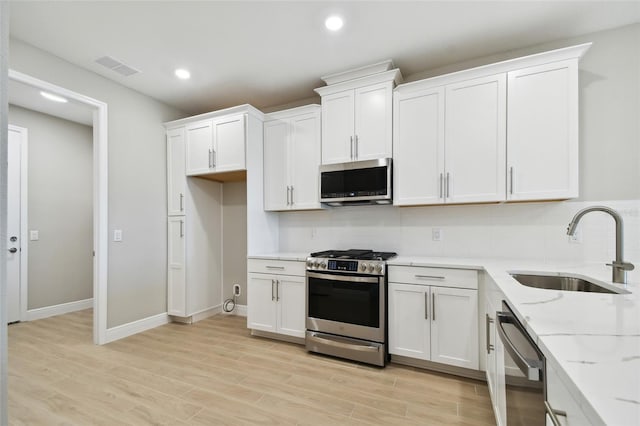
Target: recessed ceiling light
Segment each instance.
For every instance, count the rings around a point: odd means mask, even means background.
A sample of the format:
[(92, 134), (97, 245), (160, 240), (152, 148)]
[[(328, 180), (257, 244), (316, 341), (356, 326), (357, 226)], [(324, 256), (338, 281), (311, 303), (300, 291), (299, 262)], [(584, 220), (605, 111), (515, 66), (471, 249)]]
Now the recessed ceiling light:
[(180, 79), (181, 79), (185, 80), (190, 78), (191, 75), (189, 71), (185, 69), (176, 69), (175, 71), (175, 75)]
[(325, 20), (325, 24), (326, 28), (332, 31), (337, 31), (342, 28), (343, 24), (343, 19), (340, 17), (336, 15), (332, 15)]
[(39, 92), (43, 97), (47, 99), (55, 102), (64, 103), (68, 102), (68, 100), (60, 96), (43, 91)]

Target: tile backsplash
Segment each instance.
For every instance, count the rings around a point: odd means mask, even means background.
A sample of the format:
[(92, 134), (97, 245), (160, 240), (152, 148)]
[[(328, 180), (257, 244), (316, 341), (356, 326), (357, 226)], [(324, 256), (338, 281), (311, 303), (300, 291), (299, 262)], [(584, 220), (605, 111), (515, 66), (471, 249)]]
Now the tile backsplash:
[[(344, 207), (308, 212), (288, 212), (280, 214), (280, 250), (290, 252), (307, 252), (326, 249), (366, 248), (395, 251), (403, 255), (462, 257), (480, 257), (526, 259), (545, 261), (609, 262), (615, 258), (615, 227), (613, 218), (604, 213), (595, 212), (585, 215), (578, 226), (578, 242), (571, 242), (566, 234), (567, 225), (578, 210), (592, 205), (605, 205), (618, 211), (623, 216), (625, 260), (636, 264), (636, 270), (629, 274), (629, 279), (640, 281), (640, 200), (617, 200), (611, 201), (575, 201), (505, 204), (467, 205), (413, 207), (374, 206)], [(441, 241), (434, 241), (432, 237), (433, 228), (441, 230)]]

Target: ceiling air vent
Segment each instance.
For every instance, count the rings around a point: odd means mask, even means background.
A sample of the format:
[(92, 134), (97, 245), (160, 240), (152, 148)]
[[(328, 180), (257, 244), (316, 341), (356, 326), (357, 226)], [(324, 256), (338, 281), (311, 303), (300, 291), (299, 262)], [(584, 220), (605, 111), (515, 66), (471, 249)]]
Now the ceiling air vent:
[(121, 62), (112, 57), (108, 56), (104, 56), (94, 61), (111, 70), (116, 72), (126, 77), (139, 73), (140, 71)]

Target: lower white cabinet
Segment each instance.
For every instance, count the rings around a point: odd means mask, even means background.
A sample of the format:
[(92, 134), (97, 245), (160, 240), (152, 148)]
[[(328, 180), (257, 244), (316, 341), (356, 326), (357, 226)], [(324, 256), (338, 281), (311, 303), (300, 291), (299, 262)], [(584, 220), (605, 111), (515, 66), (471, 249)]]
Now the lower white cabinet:
[[(560, 380), (553, 366), (547, 360), (546, 367), (546, 383), (547, 401), (550, 408), (556, 413), (556, 417), (560, 424), (564, 426), (584, 425), (585, 426), (592, 424), (582, 410), (579, 405), (571, 395), (569, 391)], [(555, 426), (549, 414), (547, 414), (546, 421), (546, 426)]]
[[(414, 281), (430, 278), (440, 283), (447, 283), (451, 280), (438, 268), (435, 273), (427, 268), (406, 268), (393, 266), (390, 272), (390, 281), (395, 277), (408, 277), (408, 282), (389, 282), (389, 352), (393, 354), (477, 370), (479, 366), (478, 350), (477, 289), (432, 285)], [(476, 271), (463, 271), (475, 275)], [(459, 271), (450, 270), (455, 273)]]
[[(255, 262), (249, 261), (248, 267), (247, 320), (247, 325), (250, 329), (304, 338), (306, 329), (305, 322), (305, 281), (304, 272), (300, 275), (286, 275), (262, 272), (265, 267), (272, 270), (286, 272), (293, 269), (295, 274), (297, 270), (304, 271), (304, 262), (279, 261), (267, 262), (271, 265), (263, 265), (265, 261)], [(295, 263), (294, 268), (289, 267), (291, 263)]]

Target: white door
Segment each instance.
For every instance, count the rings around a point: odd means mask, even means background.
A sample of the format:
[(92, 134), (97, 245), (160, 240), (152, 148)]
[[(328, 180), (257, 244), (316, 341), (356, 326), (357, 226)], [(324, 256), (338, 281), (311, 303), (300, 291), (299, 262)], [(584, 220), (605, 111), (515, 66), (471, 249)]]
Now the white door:
[(392, 157), (392, 83), (388, 82), (356, 89), (355, 94), (355, 127), (354, 158), (358, 160), (366, 160)]
[(276, 325), (276, 285), (277, 277), (274, 275), (264, 274), (248, 273), (247, 296), (247, 328), (276, 333)]
[(442, 287), (431, 287), (432, 306), (431, 327), (431, 361), (477, 370), (479, 366), (478, 344), (477, 297), (477, 290)]
[(431, 312), (429, 300), (429, 286), (403, 284), (399, 283), (389, 283), (389, 353), (425, 360), (430, 360), (430, 320)]
[(185, 169), (185, 151), (184, 128), (168, 130), (167, 135), (167, 149), (168, 211), (168, 216), (181, 215), (185, 215), (185, 209), (186, 180)]
[(186, 271), (186, 267), (185, 263), (186, 259), (185, 234), (185, 216), (173, 216), (168, 218), (168, 304), (167, 311), (169, 315), (183, 316), (187, 316)]
[(486, 202), (505, 200), (506, 150), (506, 74), (497, 74), (446, 86), (445, 136), (446, 202), (451, 203)]
[(296, 276), (278, 276), (276, 286), (276, 300), (278, 304), (277, 311), (277, 331), (282, 334), (304, 338), (306, 329), (305, 320), (305, 278)]
[(290, 190), (288, 182), (288, 162), (287, 155), (288, 133), (289, 122), (282, 120), (269, 121), (264, 123), (264, 173), (263, 177), (264, 187), (264, 210), (269, 211), (287, 210), (290, 202)]
[(443, 188), (444, 180), (444, 124), (445, 120), (444, 109), (444, 87), (437, 87), (413, 93), (397, 93), (395, 99), (394, 144), (393, 142), (394, 160), (393, 168), (394, 174), (394, 204), (401, 205), (440, 204), (444, 202)]
[(245, 153), (245, 115), (241, 114), (215, 120), (213, 124), (213, 156), (212, 160), (213, 166), (216, 172), (220, 172), (242, 170), (246, 168)]
[(291, 129), (292, 135), (289, 149), (290, 163), (291, 204), (293, 209), (320, 209), (319, 194), (319, 170), (321, 150), (320, 137), (320, 114), (309, 114), (291, 119)]
[(211, 171), (213, 159), (213, 129), (211, 120), (201, 122), (193, 123), (186, 126), (185, 136), (186, 138), (186, 175), (194, 175), (210, 173)]
[(8, 203), (7, 230), (7, 303), (8, 323), (20, 321), (20, 307), (21, 251), (21, 223), (20, 219), (21, 213), (21, 182), (22, 144), (26, 142), (26, 129), (10, 126), (8, 134), (8, 162), (7, 199)]
[(322, 97), (322, 164), (329, 164), (353, 161), (354, 157), (353, 139), (354, 133), (354, 90), (348, 90), (346, 91), (333, 94)]

